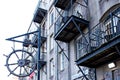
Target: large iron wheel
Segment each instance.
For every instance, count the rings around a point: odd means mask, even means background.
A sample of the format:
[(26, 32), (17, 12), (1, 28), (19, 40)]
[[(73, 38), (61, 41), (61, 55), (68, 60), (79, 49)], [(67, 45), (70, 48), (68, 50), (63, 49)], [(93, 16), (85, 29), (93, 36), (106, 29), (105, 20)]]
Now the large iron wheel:
[(7, 58), (6, 63), (7, 68), (10, 73), (11, 74), (12, 74), (19, 77), (24, 77), (28, 76), (33, 72), (34, 72), (36, 64), (34, 56), (32, 55), (33, 54), (24, 50), (13, 50), (13, 52), (9, 54)]

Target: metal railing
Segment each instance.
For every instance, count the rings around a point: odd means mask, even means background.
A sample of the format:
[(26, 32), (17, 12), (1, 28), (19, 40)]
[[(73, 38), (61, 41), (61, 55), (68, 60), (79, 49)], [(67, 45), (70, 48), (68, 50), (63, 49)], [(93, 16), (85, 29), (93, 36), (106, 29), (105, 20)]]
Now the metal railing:
[[(80, 56), (83, 56), (87, 54), (89, 50), (89, 34), (87, 33), (88, 34), (84, 34), (84, 39), (83, 37), (78, 40), (77, 40), (76, 44), (77, 42), (77, 58), (78, 60)], [(86, 41), (85, 39), (86, 37)]]
[(89, 12), (88, 7), (77, 2), (75, 2), (69, 10), (59, 10), (59, 13), (57, 14), (59, 14), (56, 20), (55, 25), (55, 33), (57, 33), (61, 28), (65, 23), (66, 25), (67, 20), (73, 15), (79, 18), (81, 18), (88, 21), (89, 19)]
[[(107, 19), (99, 23), (90, 30), (90, 34), (89, 32), (83, 36), (85, 36), (85, 37), (89, 42), (89, 44), (86, 44), (86, 43), (83, 37), (82, 37), (78, 40), (76, 44), (77, 44), (77, 58), (78, 60), (81, 56), (82, 57), (88, 53), (89, 53), (94, 50), (98, 48), (104, 44), (112, 40), (120, 35), (120, 14), (110, 14), (110, 16), (106, 18)], [(81, 46), (78, 46), (79, 45)]]
[(95, 48), (93, 50), (96, 48), (100, 47), (102, 44), (106, 43), (116, 37), (120, 34), (120, 17), (114, 14), (110, 14), (112, 15), (106, 20), (100, 23), (94, 27), (93, 28), (91, 31), (90, 39), (91, 37), (90, 41), (91, 39), (91, 47)]
[[(28, 34), (29, 32), (34, 32), (34, 31), (37, 31), (38, 29), (37, 27), (40, 27), (40, 25), (34, 22), (32, 23), (31, 27), (29, 28), (29, 30), (28, 30)], [(30, 41), (34, 42), (37, 38), (38, 37), (38, 33), (34, 33), (34, 34), (32, 34), (25, 37), (25, 39), (29, 39)], [(47, 30), (45, 28), (44, 24), (43, 27), (40, 28), (41, 31), (41, 37), (47, 37)], [(36, 27), (36, 26), (38, 26)]]

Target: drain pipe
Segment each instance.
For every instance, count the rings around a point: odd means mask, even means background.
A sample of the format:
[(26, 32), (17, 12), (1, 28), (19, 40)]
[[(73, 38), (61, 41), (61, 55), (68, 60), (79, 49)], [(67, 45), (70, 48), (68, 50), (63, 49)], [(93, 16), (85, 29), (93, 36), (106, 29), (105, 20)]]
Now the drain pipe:
[(56, 80), (59, 80), (59, 67), (58, 69), (59, 61), (58, 63), (59, 59), (58, 55), (59, 57), (58, 51), (58, 47), (56, 43), (56, 53), (57, 51), (56, 58), (56, 63), (57, 61), (56, 65), (57, 63), (56, 67), (57, 67), (56, 71), (57, 75), (56, 76)]
[(68, 59), (69, 57), (68, 64), (68, 80), (71, 80), (71, 65), (70, 52), (70, 43), (68, 43)]
[(40, 51), (41, 41), (41, 30), (42, 29), (38, 28), (38, 50), (37, 63), (37, 74), (38, 72), (37, 76), (37, 80), (40, 80), (40, 66), (41, 68), (40, 59), (40, 53), (41, 55)]

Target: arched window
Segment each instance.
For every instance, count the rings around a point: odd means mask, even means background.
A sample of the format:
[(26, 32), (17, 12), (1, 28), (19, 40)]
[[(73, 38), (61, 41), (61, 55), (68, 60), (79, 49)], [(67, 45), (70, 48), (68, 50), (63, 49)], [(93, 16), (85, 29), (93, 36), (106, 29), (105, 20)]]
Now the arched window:
[(115, 34), (117, 31), (117, 29), (120, 30), (118, 29), (119, 25), (118, 27), (120, 15), (120, 8), (119, 8), (112, 13), (110, 13), (104, 22), (105, 25), (108, 31), (106, 32), (109, 34)]
[[(109, 9), (110, 10), (107, 10), (112, 12), (108, 12), (110, 13), (106, 12), (106, 15), (105, 13), (101, 20), (100, 22), (103, 23), (105, 30), (104, 30), (106, 35), (109, 35), (105, 38), (108, 40), (109, 40), (119, 34), (120, 34), (120, 7), (114, 8), (113, 10), (113, 7)], [(112, 8), (112, 11), (111, 10)]]

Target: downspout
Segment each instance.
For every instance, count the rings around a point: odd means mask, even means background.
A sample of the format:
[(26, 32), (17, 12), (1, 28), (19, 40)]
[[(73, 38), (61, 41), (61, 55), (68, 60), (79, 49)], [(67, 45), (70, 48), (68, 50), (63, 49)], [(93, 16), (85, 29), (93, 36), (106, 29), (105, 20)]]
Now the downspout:
[(55, 44), (56, 48), (55, 50), (57, 50), (54, 52), (58, 53), (56, 55), (56, 64), (55, 62), (56, 66), (56, 76), (55, 80), (59, 80), (59, 70), (58, 65), (59, 67), (59, 61), (58, 63), (59, 59), (58, 54), (59, 56), (58, 51), (59, 46), (58, 48), (57, 44)]
[(95, 80), (97, 80), (97, 74), (96, 76), (97, 71), (95, 67)]
[(56, 73), (57, 71), (56, 79), (59, 80), (59, 68), (58, 67), (59, 63), (58, 60), (59, 62), (58, 53), (58, 47), (56, 43), (56, 49), (57, 55), (56, 56), (56, 60), (57, 64), (56, 62), (57, 66), (55, 67), (57, 67), (56, 71), (57, 69)]
[(68, 64), (68, 80), (71, 80), (71, 65), (70, 52), (70, 43), (68, 43), (68, 59), (69, 57)]
[(41, 41), (41, 28), (38, 28), (38, 50), (37, 63), (37, 71), (38, 75), (37, 76), (37, 80), (40, 80), (40, 66), (41, 68), (40, 59), (40, 53), (41, 55), (40, 51)]

